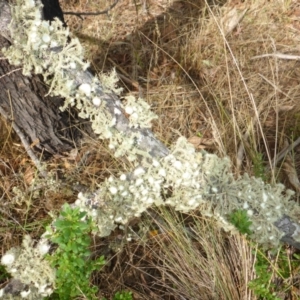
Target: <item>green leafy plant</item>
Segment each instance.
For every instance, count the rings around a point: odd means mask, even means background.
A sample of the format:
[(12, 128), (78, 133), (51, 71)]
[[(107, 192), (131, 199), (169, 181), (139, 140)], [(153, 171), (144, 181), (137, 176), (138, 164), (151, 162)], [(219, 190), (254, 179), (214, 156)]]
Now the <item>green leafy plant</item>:
[(300, 266), (299, 255), (295, 254), (289, 255), (283, 246), (277, 253), (273, 253), (272, 258), (269, 259), (265, 253), (262, 249), (257, 249), (256, 254), (256, 261), (254, 266), (255, 268), (256, 278), (248, 283), (249, 288), (254, 292), (258, 299), (274, 300), (278, 300), (282, 299), (276, 295), (282, 294), (283, 289), (286, 293), (292, 287), (289, 283), (291, 278), (293, 278), (293, 274), (298, 273), (299, 267)]
[(251, 232), (250, 227), (252, 223), (249, 219), (246, 210), (237, 210), (235, 211), (229, 215), (229, 221), (243, 234), (249, 234), (250, 236)]
[(103, 256), (95, 260), (90, 260), (91, 252), (89, 248), (91, 244), (91, 239), (90, 234), (93, 228), (93, 225), (91, 219), (87, 217), (85, 212), (80, 212), (79, 208), (72, 209), (68, 204), (65, 204), (62, 209), (60, 215), (54, 223), (55, 231), (49, 238), (55, 245), (56, 243), (58, 247), (54, 254), (48, 257), (52, 265), (56, 270), (56, 288), (54, 298), (63, 299), (72, 299), (72, 298), (80, 295), (84, 295), (89, 299), (97, 299), (95, 295), (97, 291), (97, 287), (90, 285), (90, 279), (91, 273), (103, 266), (105, 262)]
[(119, 291), (121, 292), (117, 292), (114, 296), (113, 300), (132, 300), (132, 292), (124, 291)]
[(5, 280), (9, 278), (10, 278), (10, 276), (8, 272), (6, 270), (4, 266), (0, 264), (0, 282)]
[(248, 283), (249, 288), (251, 289), (258, 298), (258, 299), (275, 300), (279, 300), (281, 299), (276, 296), (275, 288), (275, 284), (271, 281), (273, 274), (271, 270), (271, 266), (270, 262), (262, 252), (258, 251), (256, 256), (255, 269), (256, 275), (257, 277), (253, 280)]

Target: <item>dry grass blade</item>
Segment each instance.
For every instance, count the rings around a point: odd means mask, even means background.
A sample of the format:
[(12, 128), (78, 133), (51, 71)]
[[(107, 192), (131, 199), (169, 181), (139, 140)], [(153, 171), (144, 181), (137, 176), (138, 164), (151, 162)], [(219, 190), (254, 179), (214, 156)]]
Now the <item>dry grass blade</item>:
[(258, 55), (251, 58), (251, 59), (255, 59), (271, 57), (276, 58), (290, 60), (300, 60), (300, 56), (296, 55), (291, 55), (279, 53), (270, 53), (268, 54)]

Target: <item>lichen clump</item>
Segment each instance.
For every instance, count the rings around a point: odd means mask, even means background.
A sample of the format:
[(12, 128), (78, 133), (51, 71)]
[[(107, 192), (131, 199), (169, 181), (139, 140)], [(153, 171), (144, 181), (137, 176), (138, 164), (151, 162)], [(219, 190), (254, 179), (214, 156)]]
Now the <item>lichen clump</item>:
[[(292, 193), (279, 184), (272, 186), (264, 183), (261, 179), (251, 178), (246, 174), (236, 180), (231, 172), (231, 166), (228, 158), (220, 158), (204, 151), (196, 152), (193, 146), (184, 138), (179, 138), (177, 142), (170, 150), (169, 154), (161, 158), (154, 158), (146, 151), (138, 150), (143, 137), (139, 129), (148, 129), (156, 116), (150, 111), (150, 107), (142, 100), (129, 96), (125, 98), (123, 104), (119, 99), (108, 97), (110, 93), (115, 96), (122, 92), (116, 85), (117, 78), (114, 70), (109, 76), (99, 79), (85, 72), (88, 66), (84, 59), (84, 51), (78, 40), (70, 37), (68, 29), (63, 27), (59, 19), (49, 23), (41, 19), (41, 5), (39, 1), (29, 0), (17, 0), (17, 5), (12, 7), (13, 22), (10, 27), (12, 37), (15, 42), (10, 48), (3, 51), (12, 64), (23, 65), (23, 74), (28, 75), (32, 72), (43, 74), (45, 81), (49, 83), (51, 94), (65, 97), (64, 109), (70, 105), (76, 106), (80, 117), (89, 119), (95, 132), (101, 138), (109, 140), (109, 146), (116, 156), (126, 156), (132, 163), (135, 168), (130, 174), (121, 174), (118, 178), (110, 177), (100, 185), (98, 190), (92, 194), (79, 193), (78, 198), (74, 205), (87, 212), (97, 225), (96, 234), (102, 237), (107, 236), (118, 226), (122, 228), (131, 218), (138, 217), (151, 206), (168, 205), (184, 213), (199, 209), (204, 216), (214, 217), (226, 231), (236, 231), (227, 220), (228, 215), (237, 210), (245, 209), (251, 222), (252, 238), (264, 245), (277, 247), (283, 234), (275, 227), (274, 222), (285, 215), (291, 215), (300, 207), (290, 200)], [(2, 262), (13, 276), (33, 288), (30, 293), (48, 294), (52, 292), (55, 274), (43, 257), (47, 250), (47, 245), (35, 247), (29, 237), (25, 237), (22, 249), (12, 249), (3, 256)], [(77, 78), (79, 72), (82, 76), (82, 81)]]
[(32, 72), (43, 75), (46, 82), (50, 84), (50, 93), (64, 97), (69, 97), (71, 93), (74, 83), (71, 79), (65, 76), (64, 70), (81, 68), (85, 69), (90, 65), (84, 61), (84, 51), (78, 39), (72, 39), (68, 40), (70, 33), (68, 28), (63, 27), (63, 24), (57, 19), (51, 22), (42, 20), (41, 15), (42, 5), (40, 1), (28, 0), (18, 0), (15, 6), (11, 6), (13, 20), (9, 28), (14, 44), (7, 49), (2, 49), (3, 54), (8, 58), (10, 63), (14, 65), (22, 65), (23, 75), (30, 76)]
[[(132, 96), (125, 97), (125, 105), (114, 97), (122, 92), (122, 88), (118, 88), (116, 83), (118, 79), (114, 70), (108, 75), (100, 75), (100, 79), (91, 75), (87, 70), (89, 63), (85, 61), (83, 48), (77, 38), (73, 37), (68, 28), (64, 27), (61, 21), (57, 19), (51, 22), (42, 20), (41, 14), (42, 6), (41, 2), (37, 0), (17, 0), (16, 6), (12, 6), (12, 13), (13, 21), (10, 25), (10, 32), (14, 43), (7, 49), (1, 49), (12, 65), (21, 65), (24, 75), (30, 76), (31, 72), (42, 74), (46, 83), (50, 85), (49, 94), (66, 98), (60, 110), (64, 110), (69, 106), (76, 106), (79, 111), (79, 116), (90, 120), (94, 131), (98, 134), (101, 139), (110, 139), (110, 149), (115, 152), (117, 157), (121, 155), (127, 155), (133, 160), (146, 153), (137, 154), (133, 147), (124, 147), (124, 145), (136, 144), (136, 133), (131, 132), (130, 128), (149, 128), (153, 119), (158, 116), (151, 112), (147, 103), (141, 99), (136, 99)], [(127, 111), (128, 119), (122, 114)]]
[[(55, 275), (55, 271), (45, 259), (45, 255), (49, 252), (50, 246), (46, 240), (42, 239), (34, 246), (34, 242), (28, 234), (23, 239), (22, 246), (19, 248), (12, 248), (2, 256), (1, 264), (5, 266), (8, 272), (12, 275), (14, 279), (19, 280), (24, 286), (24, 290), (19, 292), (22, 298), (33, 299), (41, 299), (52, 294), (54, 289)], [(5, 288), (0, 291), (0, 297), (5, 297)]]
[(235, 227), (227, 221), (228, 215), (237, 210), (245, 209), (251, 222), (252, 238), (256, 241), (266, 246), (278, 246), (283, 233), (277, 229), (273, 223), (284, 215), (291, 215), (297, 208), (295, 201), (289, 201), (293, 191), (285, 191), (283, 185), (279, 184), (273, 186), (264, 183), (261, 179), (251, 178), (246, 174), (236, 180), (230, 171), (231, 167), (229, 158), (220, 158), (215, 155), (204, 152), (196, 152), (192, 145), (187, 142), (185, 138), (179, 138), (177, 142), (172, 148), (169, 155), (161, 159), (143, 163), (143, 167), (138, 167), (129, 175), (123, 174), (118, 178), (111, 177), (104, 182), (98, 191), (91, 196), (80, 193), (75, 204), (88, 213), (94, 220), (98, 226), (97, 235), (106, 236), (119, 225), (125, 225), (132, 217), (138, 217), (152, 205), (169, 205), (182, 212), (188, 212), (197, 209), (201, 211), (202, 215), (215, 218), (224, 229), (236, 233)]
[(152, 112), (151, 112), (149, 104), (148, 104), (143, 100), (141, 98), (137, 99), (133, 96), (128, 96), (124, 98), (126, 99), (125, 112), (129, 115), (130, 125), (131, 127), (138, 128), (147, 128), (151, 127), (151, 124), (152, 120), (157, 118), (157, 115)]

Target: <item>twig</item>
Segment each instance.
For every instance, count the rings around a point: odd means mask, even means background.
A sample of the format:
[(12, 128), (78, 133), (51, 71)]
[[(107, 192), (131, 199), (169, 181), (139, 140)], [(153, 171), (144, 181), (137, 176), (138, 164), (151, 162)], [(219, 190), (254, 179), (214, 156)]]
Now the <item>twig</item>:
[[(282, 165), (283, 166), (283, 170), (285, 173), (289, 182), (296, 191), (298, 195), (300, 191), (300, 183), (295, 166), (295, 162), (293, 160), (291, 155), (290, 154), (285, 156), (285, 159)], [(287, 148), (289, 145), (287, 139), (285, 139), (284, 144), (285, 147)]]
[[(19, 137), (27, 153), (35, 165), (38, 170), (42, 175), (43, 177), (47, 178), (48, 176), (48, 174), (44, 169), (40, 161), (37, 157), (32, 150), (30, 145), (26, 139), (25, 135), (23, 133), (20, 129), (16, 124), (15, 122), (11, 120), (11, 122), (13, 128)], [(0, 112), (3, 117), (7, 120), (10, 120), (10, 119), (4, 110), (0, 107)]]
[(273, 164), (272, 164), (273, 166), (277, 165), (277, 163), (283, 159), (286, 155), (298, 145), (300, 144), (300, 137), (298, 137), (292, 144), (287, 147), (286, 147), (277, 155), (276, 156), (273, 160)]
[[(18, 68), (16, 69), (11, 71), (1, 76), (0, 77), (1, 80), (2, 78), (7, 76), (11, 74), (20, 70), (22, 70), (22, 68)], [(2, 59), (1, 57), (0, 60)]]
[(279, 88), (273, 83), (263, 75), (259, 73), (257, 74), (269, 84), (277, 91), (284, 95), (285, 96), (289, 99), (292, 100), (292, 98), (287, 94)]
[(265, 54), (252, 57), (251, 60), (256, 59), (262, 58), (271, 57), (282, 59), (291, 60), (300, 60), (300, 56), (295, 55), (291, 55), (279, 53), (268, 53), (270, 54)]
[(106, 14), (112, 9), (116, 6), (119, 1), (120, 0), (114, 0), (116, 1), (112, 4), (106, 9), (102, 11), (96, 12), (63, 12), (64, 15), (74, 15), (78, 17), (80, 17), (84, 15), (89, 15), (93, 16), (97, 15)]
[(108, 59), (118, 70), (124, 74), (125, 75), (119, 74), (118, 75), (121, 79), (127, 83), (131, 84), (132, 86), (138, 90), (139, 90), (140, 86), (138, 82), (132, 79), (130, 79), (130, 75), (120, 66), (114, 62), (111, 58), (108, 58)]

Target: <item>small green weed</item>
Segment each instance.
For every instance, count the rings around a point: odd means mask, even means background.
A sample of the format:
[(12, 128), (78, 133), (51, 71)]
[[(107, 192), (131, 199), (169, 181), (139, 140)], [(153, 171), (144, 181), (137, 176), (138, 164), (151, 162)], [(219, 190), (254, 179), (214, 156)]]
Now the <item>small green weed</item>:
[(262, 178), (263, 181), (267, 181), (267, 178), (265, 170), (264, 163), (263, 154), (258, 152), (257, 153), (256, 152), (252, 158), (253, 164), (253, 168), (254, 176)]
[[(119, 292), (118, 292), (114, 295), (113, 300), (130, 300), (134, 299), (132, 297), (132, 292), (125, 291), (121, 291)], [(107, 298), (102, 298), (102, 300), (107, 300)]]
[(247, 211), (245, 210), (237, 210), (235, 211), (229, 215), (229, 220), (242, 234), (246, 234), (250, 235), (251, 233), (250, 227), (252, 223), (249, 219), (247, 215)]
[(80, 212), (79, 208), (72, 209), (68, 204), (65, 204), (62, 209), (60, 215), (54, 224), (56, 230), (54, 234), (49, 237), (52, 242), (58, 245), (58, 247), (54, 254), (48, 257), (53, 267), (56, 268), (56, 285), (55, 296), (50, 299), (71, 299), (80, 295), (84, 295), (89, 299), (98, 299), (95, 295), (97, 291), (97, 287), (90, 285), (90, 277), (92, 272), (102, 267), (105, 263), (104, 257), (102, 256), (96, 260), (91, 260), (90, 257), (91, 253), (89, 249), (91, 242), (90, 234), (93, 228), (92, 220), (86, 217), (86, 212)]
[[(265, 250), (261, 249), (257, 249), (256, 254), (256, 260), (254, 268), (255, 268), (256, 278), (249, 282), (248, 286), (260, 300), (281, 300), (277, 296), (277, 291), (282, 290), (288, 291), (290, 288), (289, 286), (285, 286), (284, 282), (288, 282), (288, 280), (295, 269), (299, 269), (300, 263), (298, 254), (294, 254), (292, 259), (289, 258), (283, 248), (277, 253), (276, 257), (276, 261), (273, 262), (269, 260), (265, 254)], [(251, 221), (249, 221), (246, 210), (237, 210), (229, 215), (229, 221), (243, 234), (251, 234), (250, 225), (251, 227)], [(275, 283), (274, 276), (278, 277), (283, 282), (281, 286), (276, 286)], [(257, 247), (250, 241), (249, 241), (253, 248)]]
[[(270, 261), (260, 248), (256, 253), (256, 259), (255, 266), (256, 278), (248, 284), (249, 288), (254, 292), (258, 299), (275, 300), (280, 300), (281, 298), (277, 297), (277, 293), (284, 291), (286, 295), (290, 289), (291, 292), (290, 278), (293, 277), (293, 274), (298, 272), (300, 264), (299, 258), (300, 258), (297, 254), (293, 254), (290, 258), (284, 248), (281, 248), (279, 252), (278, 251), (275, 258)], [(277, 284), (273, 283), (277, 281)]]
[(271, 271), (271, 267), (270, 262), (262, 252), (258, 251), (256, 256), (255, 269), (256, 274), (257, 278), (248, 283), (249, 288), (253, 291), (255, 295), (259, 297), (258, 299), (275, 300), (280, 300), (280, 298), (276, 297), (275, 286), (275, 284), (271, 282), (272, 276), (273, 276), (273, 272)]
[(114, 296), (113, 300), (132, 300), (132, 292), (124, 291), (120, 291), (122, 292), (117, 292)]
[(0, 282), (5, 280), (9, 278), (10, 278), (10, 274), (8, 273), (7, 272), (4, 266), (0, 264)]

